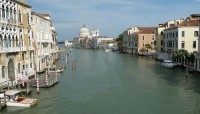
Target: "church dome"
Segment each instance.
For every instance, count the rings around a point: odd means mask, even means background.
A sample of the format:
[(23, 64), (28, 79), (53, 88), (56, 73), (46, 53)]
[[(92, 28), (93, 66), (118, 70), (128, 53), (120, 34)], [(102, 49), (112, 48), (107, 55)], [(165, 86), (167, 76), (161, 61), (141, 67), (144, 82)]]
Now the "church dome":
[(90, 33), (89, 34), (89, 29), (85, 27), (87, 26), (84, 25), (83, 26), (80, 30), (80, 35), (85, 36), (89, 35)]

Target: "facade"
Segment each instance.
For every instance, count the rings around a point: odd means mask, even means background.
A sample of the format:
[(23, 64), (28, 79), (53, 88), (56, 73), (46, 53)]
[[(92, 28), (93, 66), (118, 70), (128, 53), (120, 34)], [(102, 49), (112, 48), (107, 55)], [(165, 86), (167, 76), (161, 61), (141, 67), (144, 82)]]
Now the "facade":
[(165, 24), (159, 24), (159, 25), (156, 29), (156, 40), (155, 51), (158, 52), (163, 52), (163, 31), (165, 28)]
[(123, 52), (129, 53), (133, 53), (134, 51), (134, 46), (135, 44), (133, 42), (134, 38), (132, 37), (135, 37), (133, 34), (138, 32), (140, 28), (141, 27), (134, 27), (130, 28), (124, 31), (123, 34), (123, 50), (122, 48)]
[(123, 32), (123, 47), (124, 47), (123, 51), (127, 53), (139, 53), (141, 49), (145, 48), (146, 43), (147, 44), (150, 44), (152, 47), (154, 51), (155, 49), (155, 40), (156, 42), (155, 33), (155, 28), (151, 27), (133, 27), (129, 29), (127, 29), (127, 30)]
[[(198, 51), (196, 52), (194, 52), (195, 57), (195, 61), (194, 64), (195, 62), (194, 67), (195, 69), (200, 72), (200, 33), (198, 35)], [(192, 18), (196, 18), (198, 21), (198, 30), (200, 31), (200, 20), (199, 22), (200, 18), (200, 14), (195, 14), (191, 15)]]
[(74, 46), (74, 42), (66, 40), (65, 42), (65, 46), (68, 47), (73, 47)]
[(36, 68), (37, 72), (43, 72), (46, 68), (51, 66), (57, 57), (57, 52), (56, 54), (58, 48), (57, 47), (57, 34), (55, 31), (54, 27), (53, 27), (51, 22), (51, 18), (50, 14), (41, 14), (36, 12), (32, 12), (32, 25), (33, 33), (32, 33), (34, 37), (35, 56), (35, 62), (37, 67)]
[[(101, 48), (105, 48), (106, 46), (106, 42), (113, 42), (113, 38), (105, 37), (95, 37), (94, 40), (94, 48), (96, 49)], [(103, 44), (105, 45), (102, 45)]]
[(155, 50), (155, 41), (156, 41), (155, 37), (156, 39), (155, 34), (155, 28), (151, 27), (144, 27), (146, 28), (141, 28), (139, 32), (138, 33), (137, 41), (138, 41), (137, 47), (137, 51), (140, 52), (142, 48), (143, 49), (146, 49), (145, 45), (148, 44), (150, 44), (152, 48), (151, 52), (153, 50)]
[(188, 19), (183, 21), (183, 22), (176, 25), (172, 27), (170, 27), (164, 30), (164, 51), (167, 52), (173, 52), (178, 50), (183, 49), (187, 50), (189, 53), (193, 53), (193, 52), (198, 50), (198, 37), (199, 31), (198, 24), (198, 20), (193, 19), (189, 18)]
[(1, 29), (0, 30), (0, 80), (10, 80), (12, 85), (17, 83), (17, 82), (21, 77), (23, 75), (27, 77), (32, 75), (34, 67), (33, 62), (33, 58), (34, 54), (33, 51), (34, 49), (32, 44), (32, 40), (30, 24), (31, 17), (31, 6), (25, 4), (25, 0), (18, 1), (10, 0), (0, 0), (1, 13), (0, 24)]

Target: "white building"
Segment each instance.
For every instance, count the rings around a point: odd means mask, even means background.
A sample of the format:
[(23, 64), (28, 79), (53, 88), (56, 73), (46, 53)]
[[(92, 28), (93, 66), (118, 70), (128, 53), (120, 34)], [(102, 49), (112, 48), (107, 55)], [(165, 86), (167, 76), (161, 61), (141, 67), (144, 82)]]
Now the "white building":
[(51, 32), (55, 30), (51, 30), (55, 27), (52, 28), (51, 18), (50, 14), (42, 14), (34, 12), (32, 12), (32, 25), (34, 41), (35, 49), (35, 62), (37, 67), (37, 72), (42, 72), (49, 66), (53, 64), (53, 61), (51, 57), (54, 50), (53, 51), (52, 45), (53, 47), (53, 42), (54, 42), (57, 40), (52, 38), (53, 32)]
[(140, 31), (140, 27), (132, 27), (130, 28), (129, 28), (123, 32), (123, 52), (130, 53), (132, 53), (134, 46), (135, 45), (133, 41), (133, 37), (134, 37), (133, 33), (136, 33)]
[(190, 53), (194, 53), (193, 52), (198, 50), (198, 34), (199, 30), (198, 25), (198, 20), (197, 20), (190, 18), (186, 19), (188, 20), (183, 21), (183, 22), (176, 25), (176, 24), (164, 30), (164, 51), (167, 52), (172, 52), (177, 51), (181, 49), (185, 49), (186, 50)]
[[(194, 67), (195, 69), (200, 72), (200, 33), (198, 35), (198, 51), (194, 53), (195, 57), (195, 61), (194, 64), (195, 62)], [(191, 17), (196, 18), (198, 20), (200, 20), (200, 14), (194, 14), (192, 15), (191, 16)], [(200, 21), (198, 24), (199, 28), (198, 26), (199, 32), (200, 30)]]
[[(94, 48), (96, 49), (97, 48), (104, 47), (105, 48), (106, 47), (106, 42), (113, 42), (113, 38), (107, 37), (95, 37), (94, 40)], [(99, 46), (100, 43), (101, 46)], [(101, 45), (104, 44), (105, 44), (105, 45)]]
[(74, 46), (74, 42), (66, 40), (65, 41), (65, 46), (68, 47), (73, 47)]

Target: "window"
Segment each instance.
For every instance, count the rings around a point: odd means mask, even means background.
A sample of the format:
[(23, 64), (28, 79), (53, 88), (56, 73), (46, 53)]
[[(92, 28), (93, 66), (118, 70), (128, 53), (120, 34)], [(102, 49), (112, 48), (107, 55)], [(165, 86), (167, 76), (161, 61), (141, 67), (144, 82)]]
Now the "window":
[(2, 66), (2, 78), (5, 78), (5, 66)]
[(18, 63), (18, 73), (20, 73), (20, 63)]
[(22, 54), (22, 60), (24, 60), (24, 54)]
[(193, 41), (193, 48), (196, 48), (196, 41)]
[(143, 36), (143, 41), (144, 39), (144, 34)]
[(2, 9), (2, 17), (5, 18), (5, 9), (3, 4)]
[(182, 37), (185, 37), (185, 31), (182, 31)]
[(156, 41), (154, 41), (154, 45), (156, 45)]
[(181, 44), (181, 48), (185, 48), (185, 43), (184, 40)]
[(178, 38), (178, 32), (176, 32), (176, 38)]
[(19, 18), (18, 16), (19, 19), (19, 23), (22, 23), (21, 16), (21, 12), (19, 12)]
[(161, 45), (163, 45), (163, 40), (161, 40)]
[(198, 31), (194, 31), (194, 36), (197, 37), (198, 37)]
[(32, 63), (30, 63), (30, 68), (32, 68)]

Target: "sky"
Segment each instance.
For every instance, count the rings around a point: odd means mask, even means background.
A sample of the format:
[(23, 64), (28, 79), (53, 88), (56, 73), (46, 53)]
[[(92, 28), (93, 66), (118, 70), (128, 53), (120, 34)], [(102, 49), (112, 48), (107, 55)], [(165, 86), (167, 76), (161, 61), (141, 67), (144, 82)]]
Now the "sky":
[(131, 27), (155, 27), (159, 25), (157, 24), (168, 22), (166, 21), (175, 20), (180, 18), (184, 18), (184, 19), (192, 14), (200, 14), (200, 0), (26, 0), (27, 4), (32, 6), (32, 11), (40, 13), (50, 13), (52, 18), (52, 22), (56, 29), (58, 36), (58, 41), (73, 40), (80, 32), (81, 27), (85, 24), (87, 28), (91, 31), (93, 29), (98, 28), (101, 36), (107, 36), (115, 38), (125, 30)]

